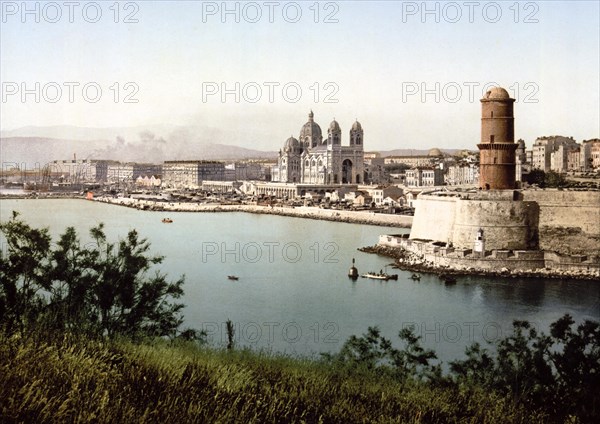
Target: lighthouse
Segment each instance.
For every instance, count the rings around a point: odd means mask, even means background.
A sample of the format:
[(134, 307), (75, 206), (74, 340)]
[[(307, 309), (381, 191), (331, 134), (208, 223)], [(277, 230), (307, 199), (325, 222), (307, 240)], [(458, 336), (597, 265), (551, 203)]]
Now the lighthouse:
[(479, 228), (476, 234), (476, 236), (474, 244), (474, 252), (479, 254), (480, 258), (485, 256), (485, 243), (483, 233), (483, 229)]

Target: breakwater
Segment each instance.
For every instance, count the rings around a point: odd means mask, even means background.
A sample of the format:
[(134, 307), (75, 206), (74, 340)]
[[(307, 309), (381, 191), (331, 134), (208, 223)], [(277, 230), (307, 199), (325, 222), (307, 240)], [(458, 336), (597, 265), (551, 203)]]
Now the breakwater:
[(206, 203), (184, 202), (160, 202), (148, 200), (125, 198), (94, 198), (95, 201), (144, 210), (172, 212), (241, 212), (284, 216), (341, 222), (404, 228), (410, 228), (413, 216), (374, 213), (369, 211), (352, 211), (329, 209), (314, 207), (262, 206), (262, 205)]

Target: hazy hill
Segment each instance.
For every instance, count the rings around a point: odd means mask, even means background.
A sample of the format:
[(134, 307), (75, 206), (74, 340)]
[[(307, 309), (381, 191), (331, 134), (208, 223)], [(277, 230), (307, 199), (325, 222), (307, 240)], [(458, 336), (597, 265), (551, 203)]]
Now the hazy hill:
[(165, 160), (198, 159), (217, 159), (234, 160), (248, 158), (275, 158), (276, 152), (263, 151), (239, 147), (239, 144), (253, 145), (255, 140), (245, 140), (242, 135), (232, 129), (221, 129), (204, 126), (153, 125), (142, 127), (87, 128), (72, 126), (57, 126), (39, 127), (31, 126), (0, 132), (0, 154), (3, 162), (45, 163), (55, 159), (72, 159), (74, 154), (81, 159), (87, 158), (159, 163)]
[[(395, 150), (380, 151), (381, 157), (396, 156), (422, 156), (427, 155), (430, 149), (393, 149)], [(439, 149), (444, 153), (452, 155), (464, 149)]]

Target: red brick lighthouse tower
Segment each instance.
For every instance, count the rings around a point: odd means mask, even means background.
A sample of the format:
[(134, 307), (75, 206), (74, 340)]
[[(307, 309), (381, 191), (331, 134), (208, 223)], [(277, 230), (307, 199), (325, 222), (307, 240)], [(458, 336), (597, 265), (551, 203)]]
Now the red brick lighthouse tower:
[(515, 189), (516, 150), (517, 145), (514, 141), (514, 123), (513, 106), (515, 99), (511, 99), (506, 89), (499, 87), (492, 87), (481, 100), (482, 106), (481, 143), (477, 145), (480, 151), (480, 174), (479, 187), (485, 190), (492, 190)]

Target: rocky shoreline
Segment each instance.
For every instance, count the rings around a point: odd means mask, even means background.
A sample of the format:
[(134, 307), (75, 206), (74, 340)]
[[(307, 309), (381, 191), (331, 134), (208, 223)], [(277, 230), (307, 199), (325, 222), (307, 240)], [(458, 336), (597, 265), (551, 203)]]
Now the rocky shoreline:
[(512, 271), (506, 270), (492, 271), (473, 268), (462, 269), (458, 269), (442, 266), (435, 266), (417, 255), (400, 248), (377, 245), (359, 248), (358, 250), (362, 252), (376, 254), (394, 259), (393, 267), (399, 269), (414, 272), (425, 273), (437, 275), (472, 276), (498, 277), (507, 278), (546, 278), (557, 279), (598, 280), (597, 276), (586, 274), (573, 273), (546, 269), (540, 270), (516, 270)]

